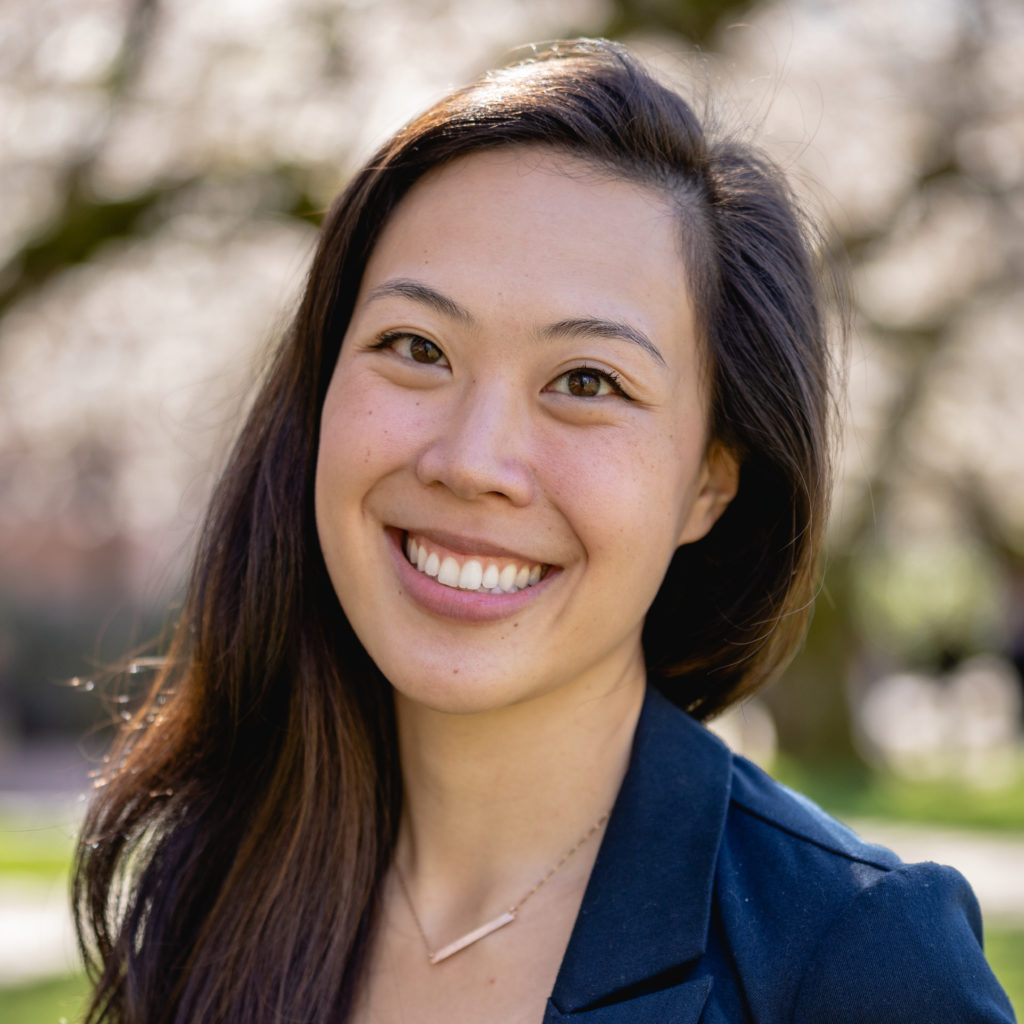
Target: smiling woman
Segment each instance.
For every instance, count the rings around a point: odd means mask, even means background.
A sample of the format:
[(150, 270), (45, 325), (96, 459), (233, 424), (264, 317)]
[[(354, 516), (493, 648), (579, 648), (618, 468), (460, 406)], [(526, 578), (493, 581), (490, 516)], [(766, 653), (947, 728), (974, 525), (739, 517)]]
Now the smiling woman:
[(169, 663), (90, 811), (79, 853), (75, 906), (95, 982), (90, 1024), (217, 1022), (513, 1022), (1010, 1021), (1013, 1014), (982, 958), (977, 904), (959, 874), (872, 848), (722, 746), (699, 721), (767, 682), (793, 650), (808, 615), (828, 494), (829, 362), (810, 241), (779, 174), (748, 148), (708, 137), (689, 108), (614, 44), (586, 40), (556, 45), (451, 95), (393, 137), (356, 176), (327, 217), (304, 298), (215, 495)]
[(640, 632), (675, 549), (706, 534), (737, 491), (737, 460), (707, 436), (708, 403), (699, 344), (678, 241), (678, 222), (666, 198), (652, 189), (594, 175), (584, 161), (542, 148), (519, 146), (462, 157), (427, 175), (406, 196), (381, 234), (367, 264), (323, 408), (315, 498), (320, 545), (342, 609), (368, 652), (399, 694), (436, 709), (482, 712), (565, 689), (575, 704), (619, 688), (632, 705), (647, 679)]

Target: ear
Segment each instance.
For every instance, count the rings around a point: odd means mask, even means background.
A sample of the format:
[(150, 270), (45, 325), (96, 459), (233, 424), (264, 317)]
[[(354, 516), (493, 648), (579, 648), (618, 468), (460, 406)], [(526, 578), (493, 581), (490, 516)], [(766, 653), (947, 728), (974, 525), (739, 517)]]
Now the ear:
[(731, 451), (717, 442), (711, 442), (704, 459), (699, 476), (697, 494), (693, 500), (679, 537), (679, 545), (695, 542), (707, 534), (735, 496), (738, 490), (740, 469), (737, 459)]

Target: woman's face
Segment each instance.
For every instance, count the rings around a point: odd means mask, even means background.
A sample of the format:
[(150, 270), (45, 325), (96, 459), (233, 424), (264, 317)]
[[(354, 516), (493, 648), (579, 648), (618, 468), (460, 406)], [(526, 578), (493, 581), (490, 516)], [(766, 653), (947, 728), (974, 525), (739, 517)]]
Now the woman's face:
[(707, 442), (701, 362), (679, 245), (677, 216), (658, 193), (599, 174), (578, 159), (539, 149), (515, 147), (462, 158), (422, 179), (400, 204), (371, 253), (325, 401), (316, 476), (316, 519), (324, 558), (343, 610), (369, 653), (394, 686), (409, 699), (448, 712), (486, 711), (572, 687), (589, 696), (622, 684), (643, 684), (642, 623), (677, 546), (704, 536), (735, 492), (737, 472), (731, 457)]

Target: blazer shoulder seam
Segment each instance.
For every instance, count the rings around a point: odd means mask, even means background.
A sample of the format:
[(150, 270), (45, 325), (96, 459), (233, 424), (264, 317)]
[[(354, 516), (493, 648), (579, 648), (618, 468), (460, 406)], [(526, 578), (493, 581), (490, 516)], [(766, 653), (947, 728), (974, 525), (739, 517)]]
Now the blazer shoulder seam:
[(847, 848), (837, 841), (831, 841), (826, 837), (812, 835), (746, 803), (733, 795), (730, 802), (738, 811), (763, 823), (768, 827), (844, 860), (865, 864), (886, 873), (903, 865), (901, 860), (894, 854), (882, 847), (874, 847), (858, 837), (851, 831), (851, 842), (858, 844), (860, 850)]

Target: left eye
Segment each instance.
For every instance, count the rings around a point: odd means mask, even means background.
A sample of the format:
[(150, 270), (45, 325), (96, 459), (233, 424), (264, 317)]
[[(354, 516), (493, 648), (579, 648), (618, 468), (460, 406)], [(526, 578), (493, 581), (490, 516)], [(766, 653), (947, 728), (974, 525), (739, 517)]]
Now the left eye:
[(581, 367), (563, 373), (552, 382), (550, 390), (582, 398), (600, 397), (616, 394), (624, 396), (618, 377), (609, 371), (598, 370), (586, 367)]
[(388, 332), (381, 336), (374, 347), (378, 349), (391, 349), (401, 356), (412, 361), (424, 364), (447, 366), (448, 360), (439, 346), (432, 341), (417, 334), (397, 332)]

